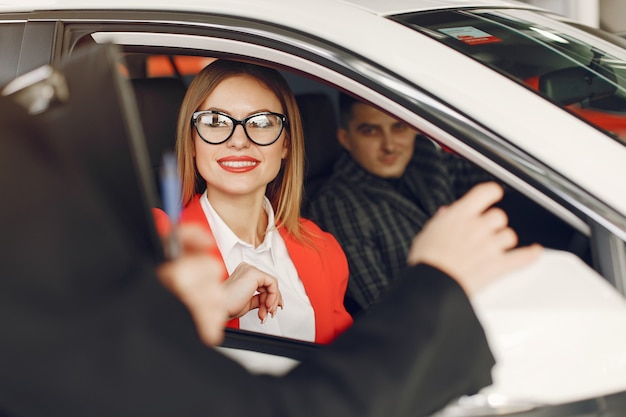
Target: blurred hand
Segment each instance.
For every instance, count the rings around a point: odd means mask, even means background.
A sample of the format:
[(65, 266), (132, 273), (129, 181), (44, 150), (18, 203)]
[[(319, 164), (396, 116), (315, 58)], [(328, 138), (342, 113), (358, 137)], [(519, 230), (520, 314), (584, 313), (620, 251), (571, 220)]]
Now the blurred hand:
[(278, 307), (283, 307), (282, 295), (279, 290), (277, 279), (242, 261), (236, 268), (224, 284), (227, 299), (228, 313), (231, 319), (242, 316), (252, 309), (259, 308), (258, 317), (263, 323), (266, 319), (268, 313), (274, 316)]
[(409, 253), (408, 264), (426, 263), (441, 270), (457, 280), (467, 293), (471, 295), (500, 275), (529, 263), (537, 258), (541, 252), (541, 246), (536, 244), (520, 248), (515, 248), (518, 241), (516, 233), (508, 225), (508, 217), (502, 209), (490, 207), (503, 197), (503, 189), (493, 182), (476, 185), (464, 196), (449, 206), (440, 208), (413, 240)]
[(190, 312), (202, 341), (209, 346), (219, 345), (222, 341), (224, 336), (224, 326), (228, 316), (228, 312), (226, 292), (220, 281), (225, 273), (222, 260), (207, 253), (215, 244), (211, 236), (198, 226), (192, 225), (181, 225), (177, 230), (182, 248), (182, 252), (178, 258), (163, 264), (157, 269), (157, 274), (162, 284), (182, 301)]

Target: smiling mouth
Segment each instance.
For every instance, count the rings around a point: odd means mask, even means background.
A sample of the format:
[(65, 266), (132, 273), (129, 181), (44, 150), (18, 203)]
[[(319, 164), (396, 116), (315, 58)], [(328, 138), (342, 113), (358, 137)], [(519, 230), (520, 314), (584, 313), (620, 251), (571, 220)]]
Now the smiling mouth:
[(393, 164), (397, 161), (398, 157), (398, 156), (394, 154), (395, 155), (387, 155), (382, 158), (381, 157), (381, 162), (386, 165)]
[(255, 161), (222, 161), (221, 160), (220, 165), (231, 168), (240, 168), (251, 167), (255, 166), (259, 163)]

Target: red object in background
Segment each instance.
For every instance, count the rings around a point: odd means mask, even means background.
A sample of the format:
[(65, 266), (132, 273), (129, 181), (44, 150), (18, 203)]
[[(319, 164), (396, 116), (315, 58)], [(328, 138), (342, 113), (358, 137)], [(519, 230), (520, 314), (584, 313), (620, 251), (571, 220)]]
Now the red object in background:
[(173, 76), (177, 74), (184, 75), (194, 75), (201, 71), (204, 67), (216, 59), (212, 58), (191, 56), (172, 56), (176, 68), (174, 68), (169, 56), (163, 55), (157, 55), (148, 57), (147, 66), (148, 77), (156, 77)]
[[(590, 123), (616, 136), (621, 140), (626, 142), (626, 115), (621, 114), (604, 110), (583, 107), (579, 104), (572, 104), (564, 107)], [(525, 78), (524, 83), (535, 90), (539, 91), (539, 77), (537, 76)]]

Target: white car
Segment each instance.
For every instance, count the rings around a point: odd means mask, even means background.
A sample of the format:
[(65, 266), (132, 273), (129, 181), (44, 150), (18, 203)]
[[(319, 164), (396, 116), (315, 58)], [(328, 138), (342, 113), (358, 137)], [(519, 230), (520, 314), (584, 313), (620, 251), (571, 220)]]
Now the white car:
[[(339, 90), (354, 94), (413, 126), (446, 148), (479, 165), (517, 191), (509, 212), (523, 243), (537, 240), (549, 249), (542, 264), (522, 274), (534, 284), (519, 287), (521, 276), (510, 277), (508, 282), (474, 299), (501, 367), (494, 370), (494, 384), (478, 396), (464, 398), (441, 411), (441, 415), (484, 415), (520, 412), (524, 416), (626, 416), (626, 239), (626, 48), (624, 40), (527, 4), (492, 0), (290, 0), (239, 1), (187, 0), (6, 1), (0, 2), (0, 86), (45, 64), (58, 65), (88, 43), (114, 43), (125, 54), (125, 70), (135, 91), (153, 166), (158, 168), (163, 150), (173, 147), (176, 108), (192, 76), (213, 59), (223, 57), (253, 61), (278, 68), (285, 74), (300, 102), (307, 137), (308, 193), (329, 173), (339, 149), (334, 139), (336, 97)], [(231, 330), (223, 348), (235, 356), (248, 349), (297, 361), (316, 346)], [(537, 305), (524, 301), (540, 292), (546, 296)], [(496, 300), (511, 300), (506, 311)], [(269, 367), (293, 366), (276, 362)], [(566, 291), (568, 299), (557, 297)]]

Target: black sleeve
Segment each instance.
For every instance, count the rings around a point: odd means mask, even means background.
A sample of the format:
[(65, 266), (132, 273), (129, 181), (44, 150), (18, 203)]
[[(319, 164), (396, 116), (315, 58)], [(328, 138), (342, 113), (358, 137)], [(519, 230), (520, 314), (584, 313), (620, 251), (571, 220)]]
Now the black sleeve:
[(301, 415), (369, 416), (374, 415), (397, 416), (426, 416), (440, 408), (452, 399), (461, 395), (474, 393), (491, 382), (491, 369), (494, 362), (482, 329), (464, 292), (452, 279), (438, 270), (423, 264), (403, 271), (397, 284), (386, 295), (380, 303), (374, 306), (330, 346), (309, 361), (304, 362), (279, 384), (284, 395), (281, 401), (289, 406), (287, 415), (299, 415), (297, 409), (307, 403), (307, 412)]
[(82, 173), (57, 157), (40, 142), (41, 134), (29, 130), (29, 122), (0, 101), (0, 188), (5, 206), (0, 212), (0, 223), (3, 233), (0, 256), (0, 413), (10, 416), (212, 416), (310, 416), (426, 415), (462, 393), (471, 392), (489, 383), (492, 361), (483, 332), (463, 292), (451, 279), (425, 265), (409, 269), (397, 287), (390, 291), (387, 299), (361, 319), (340, 338), (282, 378), (250, 375), (239, 365), (200, 343), (191, 319), (183, 305), (158, 284), (154, 271), (154, 261), (138, 250), (123, 225)]

